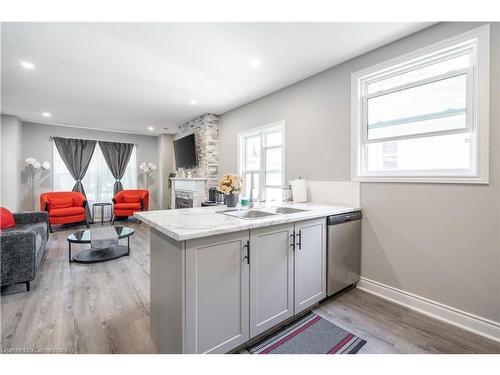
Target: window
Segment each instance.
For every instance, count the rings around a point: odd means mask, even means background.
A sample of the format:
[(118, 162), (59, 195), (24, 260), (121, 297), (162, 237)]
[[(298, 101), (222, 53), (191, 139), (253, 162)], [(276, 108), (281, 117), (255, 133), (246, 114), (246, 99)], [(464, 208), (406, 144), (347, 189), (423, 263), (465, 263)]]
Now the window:
[(251, 176), (254, 175), (254, 188), (253, 195), (254, 199), (258, 199), (266, 201), (282, 201), (282, 190), (284, 183), (284, 122), (279, 122), (238, 134), (239, 136), (239, 173), (243, 179), (243, 190), (242, 194), (247, 197), (250, 197)]
[[(113, 191), (115, 179), (108, 167), (98, 144), (97, 144), (86, 174), (82, 181), (89, 204), (97, 202), (110, 202), (113, 197)], [(71, 191), (76, 182), (69, 172), (60, 156), (56, 146), (53, 143), (53, 191)], [(134, 147), (123, 178), (121, 179), (124, 189), (137, 189), (137, 170), (136, 147)]]
[(353, 74), (352, 85), (352, 179), (357, 181), (440, 182), (457, 182), (488, 183), (489, 73), (489, 25), (480, 28)]

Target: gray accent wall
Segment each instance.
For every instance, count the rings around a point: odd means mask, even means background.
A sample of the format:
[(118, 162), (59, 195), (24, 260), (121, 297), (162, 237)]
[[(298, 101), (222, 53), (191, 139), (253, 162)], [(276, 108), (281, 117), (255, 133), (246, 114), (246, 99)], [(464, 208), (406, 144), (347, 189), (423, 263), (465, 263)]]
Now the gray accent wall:
[[(500, 23), (491, 23), (490, 102), (490, 183), (486, 185), (391, 183), (361, 183), (361, 205), (364, 211), (362, 237), (362, 276), (367, 278), (493, 321), (500, 322), (500, 183), (499, 179), (500, 95)], [(220, 173), (237, 172), (237, 132), (282, 120), (286, 122), (286, 180), (301, 176), (310, 180), (350, 180), (350, 77), (351, 73), (477, 27), (483, 23), (442, 23), (375, 50), (222, 115), (220, 122), (219, 151)]]
[[(145, 187), (145, 181), (144, 176), (139, 167), (141, 162), (152, 162), (157, 165), (159, 164), (158, 142), (156, 136), (151, 136), (95, 130), (80, 128), (33, 123), (22, 123), (22, 160), (28, 157), (35, 157), (39, 162), (48, 161), (53, 165), (53, 144), (49, 137), (56, 137), (77, 138), (118, 142), (134, 143), (137, 147), (137, 166), (138, 182), (137, 187), (140, 189)], [(150, 177), (150, 209), (157, 209), (159, 197), (158, 191), (159, 185), (158, 170), (155, 170)], [(22, 172), (21, 201), (21, 207), (26, 210), (30, 209), (31, 199), (23, 166)], [(41, 192), (48, 191), (52, 191), (52, 168), (51, 170), (42, 172), (41, 181), (36, 192), (36, 198)]]
[(1, 178), (0, 197), (0, 205), (14, 212), (19, 211), (21, 206), (21, 195), (20, 191), (21, 177), (19, 172), (23, 166), (23, 162), (21, 148), (21, 133), (22, 125), (20, 120), (16, 116), (1, 115), (0, 128), (0, 141), (1, 167), (0, 174)]

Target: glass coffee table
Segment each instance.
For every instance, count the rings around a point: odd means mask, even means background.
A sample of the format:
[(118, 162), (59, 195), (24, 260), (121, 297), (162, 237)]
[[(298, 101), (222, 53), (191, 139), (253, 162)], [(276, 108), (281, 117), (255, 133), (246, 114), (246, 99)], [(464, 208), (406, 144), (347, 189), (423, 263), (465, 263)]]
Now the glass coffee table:
[(80, 263), (96, 263), (108, 261), (130, 255), (130, 237), (136, 232), (131, 227), (115, 226), (113, 228), (116, 232), (117, 240), (127, 238), (127, 246), (121, 245), (109, 246), (101, 248), (95, 249), (92, 248), (80, 251), (73, 256), (72, 255), (72, 244), (91, 244), (91, 231), (96, 229), (88, 229), (79, 231), (71, 234), (67, 237), (69, 249), (69, 263), (73, 262)]

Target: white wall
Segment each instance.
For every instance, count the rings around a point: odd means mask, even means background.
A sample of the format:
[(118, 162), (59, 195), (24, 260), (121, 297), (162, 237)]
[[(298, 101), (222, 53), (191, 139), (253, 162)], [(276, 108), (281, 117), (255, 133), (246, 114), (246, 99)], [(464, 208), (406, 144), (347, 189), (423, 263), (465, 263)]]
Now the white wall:
[[(141, 162), (152, 162), (158, 165), (158, 152), (157, 137), (153, 136), (139, 135), (124, 133), (94, 130), (34, 123), (22, 123), (22, 160), (28, 157), (33, 157), (40, 161), (48, 161), (52, 164), (53, 144), (49, 139), (56, 136), (70, 138), (76, 138), (119, 142), (134, 143), (137, 147), (137, 160), (138, 188), (145, 188), (145, 183), (144, 176), (139, 168)], [(158, 189), (159, 183), (157, 170), (150, 176), (150, 209), (154, 209), (158, 207)], [(38, 197), (41, 192), (52, 191), (52, 170), (42, 172), (41, 181), (36, 191), (35, 197)], [(30, 210), (31, 198), (27, 182), (26, 173), (23, 172), (21, 191), (22, 197), (22, 207)]]
[[(495, 22), (491, 25), (490, 162), (490, 184), (481, 186), (463, 185), (384, 183), (361, 183), (361, 205), (364, 211), (362, 238), (362, 275), (373, 280), (500, 323), (500, 242), (499, 238), (500, 220), (499, 142), (500, 132), (500, 36), (500, 24)], [(313, 181), (350, 179), (350, 74), (356, 71), (479, 26), (473, 23), (442, 23), (337, 66), (284, 89), (224, 114), (220, 120), (220, 173), (237, 171), (237, 132), (281, 120), (286, 121), (286, 180), (300, 176)]]
[(286, 129), (285, 134), (285, 169), (286, 181), (301, 176), (309, 180), (345, 180), (350, 178), (350, 128), (346, 126), (350, 120), (350, 81), (349, 70), (347, 66), (340, 67), (312, 77), (234, 110), (224, 114), (220, 119), (219, 148), (219, 174), (237, 172), (237, 132), (284, 120)]
[(159, 176), (159, 209), (166, 209), (170, 208), (171, 198), (171, 189), (169, 186), (169, 174), (175, 171), (174, 159), (173, 144), (173, 136), (169, 134), (161, 134), (158, 138), (158, 148), (159, 162), (158, 166)]
[(1, 115), (0, 134), (1, 142), (1, 169), (0, 174), (1, 178), (0, 199), (0, 205), (14, 212), (20, 210), (20, 204), (21, 196), (20, 191), (21, 178), (19, 172), (23, 163), (21, 157), (21, 122), (17, 117), (5, 115)]

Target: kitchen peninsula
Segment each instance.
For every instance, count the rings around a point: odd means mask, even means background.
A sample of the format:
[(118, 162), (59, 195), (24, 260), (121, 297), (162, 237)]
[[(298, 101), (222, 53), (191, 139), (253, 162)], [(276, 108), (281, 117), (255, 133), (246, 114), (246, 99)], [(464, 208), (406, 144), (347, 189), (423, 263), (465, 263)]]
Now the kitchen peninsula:
[(329, 206), (304, 203), (262, 207), (249, 211), (231, 211), (224, 207), (212, 207), (140, 212), (134, 213), (137, 218), (150, 226), (151, 270), (151, 335), (160, 353), (225, 353), (235, 349), (288, 319), (310, 308), (326, 297), (326, 216), (355, 211), (357, 207)]

